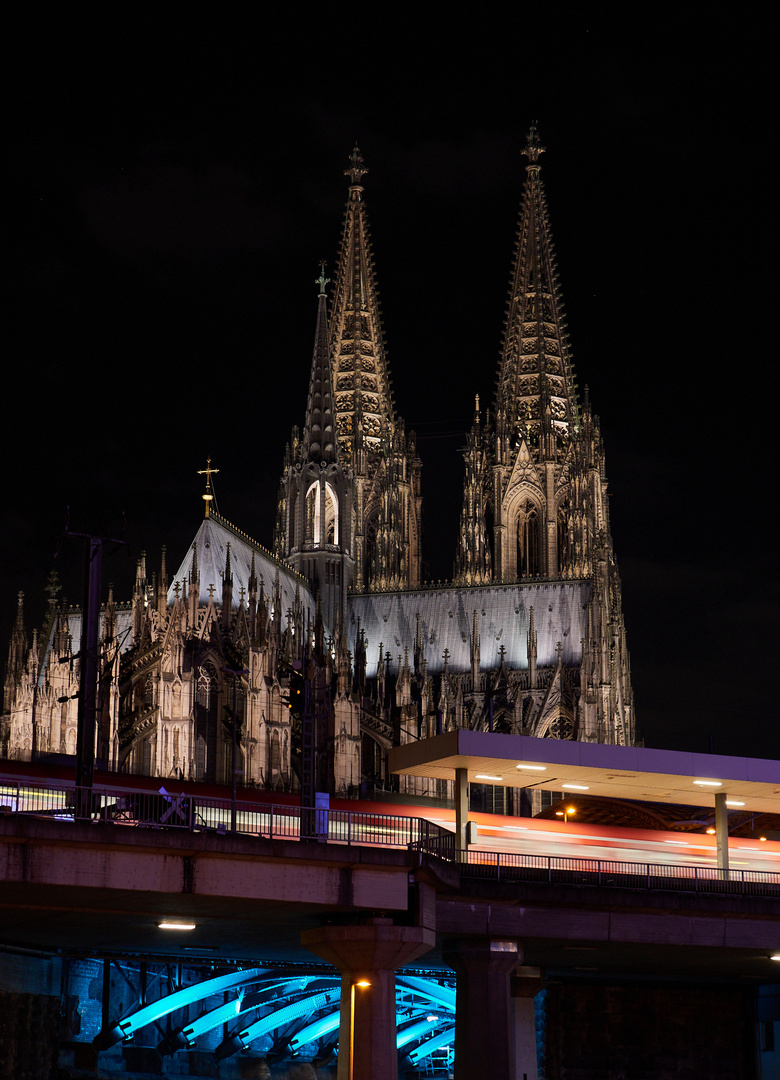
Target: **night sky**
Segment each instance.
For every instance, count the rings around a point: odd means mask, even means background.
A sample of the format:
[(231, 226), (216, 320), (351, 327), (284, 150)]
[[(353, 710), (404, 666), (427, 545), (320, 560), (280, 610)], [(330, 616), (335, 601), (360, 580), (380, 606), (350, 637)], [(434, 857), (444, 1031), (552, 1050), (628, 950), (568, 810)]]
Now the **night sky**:
[(9, 321), (0, 638), (8, 641), (19, 588), (26, 592), (28, 631), (41, 620), (54, 552), (68, 601), (79, 602), (79, 544), (62, 538), (68, 505), (71, 527), (121, 535), (123, 514), (128, 545), (107, 557), (103, 580), (129, 599), (136, 557), (144, 549), (154, 570), (167, 543), (169, 572), (177, 568), (202, 519), (200, 468), (213, 458), (219, 511), (229, 520), (270, 547), (284, 446), (292, 425), (303, 422), (314, 329), (319, 259), (334, 267), (347, 193), (346, 159), (357, 140), (370, 170), (364, 181), (397, 408), (417, 436), (423, 467), (425, 554), (432, 579), (451, 577), (462, 488), (461, 448), (476, 394), (492, 403), (525, 163), (520, 151), (533, 120), (547, 149), (542, 164), (579, 386), (587, 385), (605, 437), (614, 541), (622, 582), (638, 722), (647, 745), (780, 757), (776, 683), (777, 541), (774, 521), (775, 406), (769, 310), (770, 153), (776, 127), (762, 29), (678, 17), (586, 4), (505, 18), (460, 7), (435, 8), (422, 18), (394, 9), (361, 10), (330, 5), (317, 14), (270, 18), (258, 7), (226, 6), (209, 23), (156, 14), (147, 22), (112, 12), (106, 21), (29, 22), (16, 43), (7, 175), (10, 179)]

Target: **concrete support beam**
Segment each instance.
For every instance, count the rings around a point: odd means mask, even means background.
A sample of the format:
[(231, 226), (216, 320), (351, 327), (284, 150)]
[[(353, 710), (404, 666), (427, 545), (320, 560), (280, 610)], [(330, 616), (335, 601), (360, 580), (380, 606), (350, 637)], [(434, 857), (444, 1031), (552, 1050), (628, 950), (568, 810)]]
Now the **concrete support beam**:
[(513, 1002), (510, 996), (510, 975), (522, 959), (522, 952), (516, 941), (481, 938), (469, 938), (447, 942), (444, 952), (444, 961), (455, 970), (457, 977), (457, 995), (455, 1037), (455, 1080), (472, 1080), (476, 1077), (516, 1077), (515, 1015)]
[(715, 821), (716, 833), (717, 865), (720, 870), (728, 871), (729, 867), (728, 838), (728, 812), (726, 804), (727, 794), (719, 791), (715, 796)]
[(535, 1013), (534, 996), (544, 987), (544, 979), (539, 968), (518, 967), (510, 981), (510, 986), (514, 1015), (515, 1049), (515, 1071), (511, 1076), (511, 1080), (538, 1080)]
[(421, 927), (394, 926), (391, 919), (378, 918), (361, 925), (329, 926), (303, 931), (301, 943), (318, 956), (339, 968), (342, 977), (337, 1080), (398, 1080), (398, 1054), (396, 1040), (395, 970), (409, 963), (435, 946), (435, 932)]
[(467, 833), (468, 819), (468, 768), (456, 768), (455, 773), (455, 802), (456, 824), (456, 849), (464, 855), (460, 856), (465, 860), (468, 841)]

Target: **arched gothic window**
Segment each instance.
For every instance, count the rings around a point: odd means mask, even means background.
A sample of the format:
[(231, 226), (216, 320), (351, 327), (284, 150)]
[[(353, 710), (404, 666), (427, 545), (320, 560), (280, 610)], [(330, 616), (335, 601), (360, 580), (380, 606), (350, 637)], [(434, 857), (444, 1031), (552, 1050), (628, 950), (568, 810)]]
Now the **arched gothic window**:
[(286, 552), (291, 546), (300, 546), (300, 539), (298, 535), (298, 528), (296, 520), (297, 501), (298, 493), (294, 486), (290, 492), (289, 501), (288, 520), (285, 524), (282, 540)]
[(216, 670), (211, 661), (199, 667), (196, 689), (195, 730), (195, 779), (216, 781), (216, 761), (218, 710), (218, 678)]
[(366, 539), (366, 584), (369, 585), (378, 578), (381, 570), (379, 555), (379, 549), (377, 533), (377, 519), (375, 515), (368, 524)]
[(370, 786), (384, 788), (387, 777), (387, 755), (381, 745), (369, 735), (363, 734), (361, 742), (361, 765), (362, 779)]
[(572, 561), (571, 542), (569, 527), (569, 508), (567, 502), (559, 507), (557, 515), (557, 554), (558, 568), (559, 572), (569, 569)]
[(318, 545), (339, 543), (339, 519), (338, 498), (329, 483), (324, 484), (324, 519), (321, 499), (320, 484), (315, 482), (309, 488), (305, 497), (304, 543)]
[(322, 542), (331, 545), (337, 545), (339, 542), (339, 527), (338, 500), (336, 495), (330, 485), (326, 483), (325, 488), (325, 518)]
[(269, 771), (272, 778), (276, 778), (280, 772), (281, 768), (281, 748), (279, 732), (274, 729), (270, 736)]
[(517, 517), (517, 578), (523, 578), (535, 576), (541, 574), (539, 532), (539, 515), (536, 507), (530, 500), (526, 500), (523, 506), (519, 509)]
[[(494, 528), (495, 518), (494, 509), (492, 501), (487, 501), (485, 508), (485, 547), (486, 565), (485, 569), (490, 572), (493, 562), (493, 557), (495, 541), (495, 532)], [(497, 567), (500, 564), (496, 563)]]
[(304, 508), (304, 541), (308, 544), (313, 544), (316, 539), (315, 527), (316, 529), (318, 485), (312, 484), (306, 494)]

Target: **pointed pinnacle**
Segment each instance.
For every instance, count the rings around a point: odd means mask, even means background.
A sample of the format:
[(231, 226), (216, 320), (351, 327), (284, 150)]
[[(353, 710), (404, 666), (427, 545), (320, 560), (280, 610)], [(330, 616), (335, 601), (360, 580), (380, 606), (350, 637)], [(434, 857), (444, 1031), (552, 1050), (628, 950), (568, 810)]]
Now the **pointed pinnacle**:
[(529, 165), (534, 165), (538, 164), (539, 157), (546, 149), (541, 143), (538, 137), (538, 131), (536, 122), (533, 122), (529, 130), (527, 137), (527, 143), (522, 152), (529, 160)]
[(368, 171), (364, 164), (363, 158), (359, 149), (356, 144), (349, 159), (349, 164), (348, 168), (344, 170), (344, 174), (350, 177), (352, 186), (359, 185), (363, 177)]
[(320, 272), (320, 276), (314, 282), (319, 285), (319, 296), (325, 296), (325, 286), (330, 283), (330, 278), (325, 277), (326, 262), (321, 259)]

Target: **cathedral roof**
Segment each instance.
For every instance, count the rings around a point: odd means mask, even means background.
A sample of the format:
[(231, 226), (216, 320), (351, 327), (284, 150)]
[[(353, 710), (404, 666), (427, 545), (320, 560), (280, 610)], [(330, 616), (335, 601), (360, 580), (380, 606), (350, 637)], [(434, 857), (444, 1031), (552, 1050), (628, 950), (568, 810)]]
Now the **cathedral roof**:
[(473, 613), (476, 609), (482, 670), (491, 670), (499, 666), (501, 646), (505, 648), (504, 661), (508, 668), (528, 669), (528, 635), (531, 606), (534, 610), (539, 667), (549, 667), (557, 663), (557, 642), (562, 643), (562, 663), (567, 666), (579, 665), (582, 655), (581, 640), (587, 636), (587, 611), (591, 587), (588, 581), (566, 582), (492, 586), (353, 595), (349, 598), (347, 631), (348, 647), (354, 654), (359, 624), (366, 637), (367, 677), (376, 675), (380, 641), (395, 665), (400, 650), (415, 645), (419, 613), (422, 654), (430, 674), (444, 670), (443, 653), (448, 650), (447, 666), (452, 673), (471, 671), (471, 641)]
[(544, 414), (548, 412), (550, 422), (560, 435), (568, 435), (570, 426), (577, 423), (576, 387), (569, 346), (539, 157), (544, 150), (538, 139), (536, 128), (532, 126), (524, 153), (528, 159), (507, 316), (496, 397), (496, 410), (511, 431), (519, 423), (527, 436), (538, 430)]
[(309, 612), (313, 623), (316, 612), (316, 604), (306, 579), (213, 511), (202, 521), (192, 546), (176, 572), (168, 592), (167, 600), (169, 605), (174, 601), (176, 583), (178, 582), (180, 595), (186, 595), (193, 564), (193, 548), (197, 548), (197, 571), (200, 583), (199, 604), (206, 605), (211, 595), (217, 605), (222, 603), (223, 586), (228, 544), (230, 544), (230, 562), (233, 581), (232, 608), (239, 607), (242, 587), (247, 597), (253, 557), (259, 586), (262, 577), (266, 595), (270, 597), (278, 573), (282, 597), (282, 621), (286, 625), (287, 613), (294, 605), (297, 589), (304, 612)]

